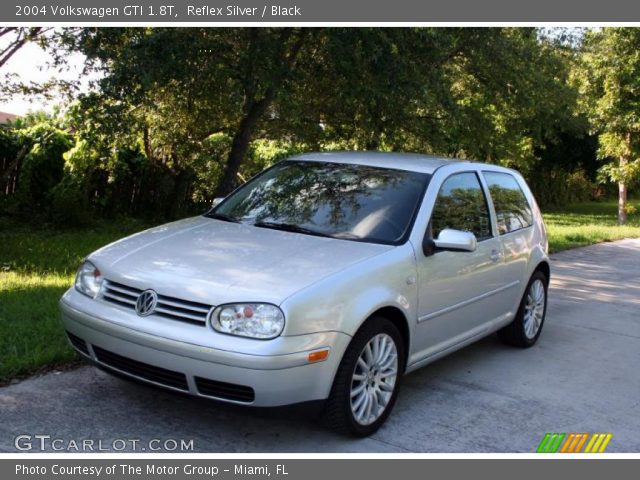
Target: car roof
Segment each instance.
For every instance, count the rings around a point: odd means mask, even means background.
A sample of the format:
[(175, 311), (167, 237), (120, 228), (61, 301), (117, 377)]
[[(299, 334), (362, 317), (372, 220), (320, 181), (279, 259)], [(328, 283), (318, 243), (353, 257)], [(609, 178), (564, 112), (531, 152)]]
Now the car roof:
[(328, 162), (370, 166), (375, 167), (387, 168), (432, 174), (437, 169), (442, 166), (454, 163), (467, 162), (467, 160), (453, 159), (443, 157), (411, 153), (372, 152), (366, 151), (340, 151), (336, 152), (320, 152), (301, 154), (293, 156), (287, 159), (289, 161), (307, 161)]

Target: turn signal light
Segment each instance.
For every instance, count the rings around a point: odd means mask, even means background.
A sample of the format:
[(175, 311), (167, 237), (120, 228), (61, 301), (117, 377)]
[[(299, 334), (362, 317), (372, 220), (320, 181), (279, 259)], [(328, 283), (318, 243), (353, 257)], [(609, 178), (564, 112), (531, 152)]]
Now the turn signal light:
[(309, 353), (308, 358), (309, 363), (313, 363), (326, 360), (328, 358), (329, 354), (329, 349), (325, 349), (325, 350), (316, 351)]

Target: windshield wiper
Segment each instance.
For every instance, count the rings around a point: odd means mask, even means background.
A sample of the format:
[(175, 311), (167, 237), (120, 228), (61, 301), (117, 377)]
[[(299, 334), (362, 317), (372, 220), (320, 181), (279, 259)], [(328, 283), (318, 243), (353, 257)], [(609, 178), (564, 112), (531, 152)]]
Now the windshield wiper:
[(306, 228), (298, 225), (293, 224), (283, 223), (264, 221), (258, 221), (254, 223), (254, 226), (262, 228), (267, 228), (271, 229), (305, 234), (324, 237), (330, 238), (334, 238), (333, 236), (328, 234), (311, 229)]
[(210, 213), (205, 214), (206, 217), (233, 223), (241, 223), (240, 220), (234, 217), (221, 213), (212, 212)]

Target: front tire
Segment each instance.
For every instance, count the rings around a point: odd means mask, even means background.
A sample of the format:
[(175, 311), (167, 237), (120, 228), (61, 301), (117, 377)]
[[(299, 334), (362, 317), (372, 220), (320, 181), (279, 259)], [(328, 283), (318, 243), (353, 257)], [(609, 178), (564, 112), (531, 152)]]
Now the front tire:
[(401, 379), (404, 372), (405, 347), (401, 334), (393, 323), (382, 317), (371, 317), (357, 332), (346, 351), (337, 372), (331, 392), (327, 401), (323, 417), (326, 425), (337, 432), (362, 437), (372, 434), (382, 425), (389, 415), (396, 401)]
[(516, 315), (514, 319), (510, 324), (498, 331), (498, 335), (501, 341), (506, 344), (522, 348), (528, 348), (534, 345), (540, 336), (546, 315), (547, 301), (548, 279), (541, 271), (535, 271), (528, 284)]

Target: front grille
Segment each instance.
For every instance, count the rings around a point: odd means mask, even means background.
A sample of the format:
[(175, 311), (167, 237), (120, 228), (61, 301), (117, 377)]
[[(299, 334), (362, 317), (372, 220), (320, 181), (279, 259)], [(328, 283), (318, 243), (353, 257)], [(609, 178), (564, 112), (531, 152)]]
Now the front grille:
[(101, 292), (102, 298), (110, 302), (135, 310), (135, 307), (138, 296), (142, 293), (143, 290), (138, 289), (114, 282), (105, 280), (103, 283), (102, 294)]
[(103, 349), (94, 345), (93, 349), (98, 361), (106, 365), (126, 373), (167, 386), (186, 391), (188, 391), (188, 386), (186, 376), (181, 373), (151, 365), (128, 358)]
[(254, 401), (255, 395), (253, 388), (246, 386), (227, 383), (199, 377), (195, 377), (195, 381), (198, 391), (203, 395), (211, 396), (219, 398), (241, 402), (250, 403)]
[[(206, 324), (207, 315), (212, 306), (206, 304), (184, 300), (173, 297), (158, 295), (158, 299), (156, 307), (153, 314), (165, 318), (194, 324), (202, 326)], [(135, 310), (136, 303), (138, 296), (144, 291), (123, 284), (105, 280), (103, 285), (102, 294), (102, 298), (107, 301), (128, 309)]]
[(73, 347), (74, 347), (81, 352), (88, 356), (90, 356), (87, 344), (84, 340), (78, 337), (67, 331), (66, 332), (67, 336), (69, 340)]

